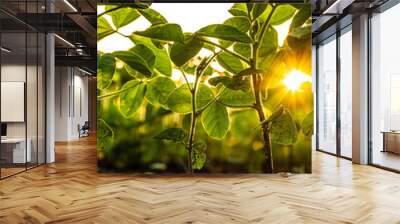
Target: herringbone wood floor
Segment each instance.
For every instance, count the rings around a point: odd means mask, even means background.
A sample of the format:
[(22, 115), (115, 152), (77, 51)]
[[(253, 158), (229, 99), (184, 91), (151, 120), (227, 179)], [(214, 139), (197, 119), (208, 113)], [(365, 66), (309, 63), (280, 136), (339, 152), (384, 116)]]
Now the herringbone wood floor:
[(0, 223), (169, 223), (173, 224), (184, 223), (365, 223), (400, 223), (400, 175), (366, 166), (353, 165), (348, 161), (320, 153), (313, 153), (313, 175), (292, 175), (287, 177), (280, 175), (241, 175), (222, 177), (161, 177), (155, 178), (130, 176), (126, 174), (97, 174), (96, 169), (96, 154), (94, 137), (80, 141), (57, 145), (57, 163), (43, 166), (19, 175), (0, 181)]

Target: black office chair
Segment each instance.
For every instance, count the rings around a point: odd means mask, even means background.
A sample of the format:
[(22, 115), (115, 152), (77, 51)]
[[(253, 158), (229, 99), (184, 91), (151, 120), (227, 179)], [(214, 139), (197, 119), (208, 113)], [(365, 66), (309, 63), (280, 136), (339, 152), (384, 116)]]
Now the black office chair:
[(79, 137), (79, 138), (84, 137), (90, 136), (89, 135), (90, 125), (89, 121), (85, 121), (84, 125), (80, 127), (80, 125), (78, 125)]

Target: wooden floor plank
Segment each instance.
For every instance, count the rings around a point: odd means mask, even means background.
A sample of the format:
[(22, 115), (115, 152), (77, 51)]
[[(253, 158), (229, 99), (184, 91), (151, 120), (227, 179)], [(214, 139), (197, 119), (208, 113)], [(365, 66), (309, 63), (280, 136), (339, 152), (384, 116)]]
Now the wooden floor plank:
[(56, 163), (40, 167), (4, 180), (0, 181), (0, 223), (159, 223), (313, 223), (400, 223), (400, 175), (372, 167), (355, 165), (348, 161), (318, 152), (313, 153), (313, 175), (244, 175), (177, 177), (147, 177), (124, 174), (111, 174), (97, 173), (96, 162), (96, 145), (93, 136), (67, 144), (58, 144), (56, 148)]

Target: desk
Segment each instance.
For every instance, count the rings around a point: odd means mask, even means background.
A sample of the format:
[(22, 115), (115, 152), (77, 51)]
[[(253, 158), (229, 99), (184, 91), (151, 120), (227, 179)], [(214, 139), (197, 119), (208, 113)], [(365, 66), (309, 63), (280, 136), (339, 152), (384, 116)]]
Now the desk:
[(390, 152), (398, 154), (400, 154), (400, 132), (398, 131), (387, 131), (383, 132), (380, 133), (383, 133), (383, 151), (381, 152)]
[[(32, 142), (30, 138), (26, 139), (28, 143), (25, 152), (25, 138), (7, 138), (5, 139), (1, 139), (1, 144), (2, 156), (6, 161), (6, 163), (12, 163), (17, 164), (22, 163), (31, 162), (31, 148)], [(2, 155), (5, 154), (4, 156)]]

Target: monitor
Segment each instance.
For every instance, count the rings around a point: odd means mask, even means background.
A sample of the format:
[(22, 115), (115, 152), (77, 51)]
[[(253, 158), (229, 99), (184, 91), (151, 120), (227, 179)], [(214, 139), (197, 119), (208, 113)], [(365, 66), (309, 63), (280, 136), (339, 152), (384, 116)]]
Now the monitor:
[(5, 123), (1, 123), (1, 136), (7, 136), (7, 124)]

